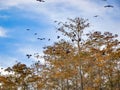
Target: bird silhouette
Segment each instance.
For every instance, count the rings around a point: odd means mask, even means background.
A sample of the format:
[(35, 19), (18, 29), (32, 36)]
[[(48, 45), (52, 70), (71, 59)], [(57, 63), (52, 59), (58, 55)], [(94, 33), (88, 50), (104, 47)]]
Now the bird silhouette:
[(43, 47), (43, 49), (46, 49), (48, 47)]
[(54, 22), (56, 23), (58, 21), (55, 20)]
[(46, 2), (43, 0), (35, 0), (41, 2)]
[(61, 36), (57, 36), (57, 39), (61, 38), (59, 37)]
[(28, 58), (28, 59), (33, 55), (29, 54), (26, 54), (26, 55)]
[(76, 34), (73, 34), (73, 37), (76, 37)]
[(34, 33), (34, 35), (37, 35), (37, 33)]
[(107, 6), (103, 6), (106, 8), (109, 7), (113, 8), (115, 6), (109, 5), (105, 5)]
[(81, 41), (81, 38), (79, 38), (78, 41)]
[(31, 29), (26, 29), (28, 31)]
[(45, 40), (45, 38), (42, 39)]
[(45, 40), (45, 38), (39, 38), (39, 37), (36, 39), (41, 40)]
[(50, 38), (47, 40), (50, 41)]
[(93, 16), (96, 17), (98, 17), (98, 15)]
[(42, 39), (40, 38), (36, 38), (40, 40)]
[(74, 42), (74, 39), (72, 39), (72, 42)]

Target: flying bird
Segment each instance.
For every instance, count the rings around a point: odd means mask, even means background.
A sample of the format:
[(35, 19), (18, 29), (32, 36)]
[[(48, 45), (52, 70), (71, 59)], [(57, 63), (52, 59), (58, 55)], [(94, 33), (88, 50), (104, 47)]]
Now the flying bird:
[(58, 21), (55, 20), (54, 22), (56, 23)]
[(57, 39), (61, 38), (59, 37), (61, 36), (57, 36)]
[(26, 55), (28, 58), (28, 59), (33, 55), (29, 54), (26, 54)]
[(37, 35), (37, 33), (34, 33), (34, 35)]
[(46, 49), (46, 47), (43, 47), (43, 49)]
[(37, 39), (42, 40), (41, 38), (37, 38)]
[(45, 40), (45, 38), (42, 39)]
[(98, 17), (98, 15), (93, 16), (96, 17)]
[(28, 31), (31, 29), (26, 29)]
[(103, 6), (106, 8), (109, 7), (113, 8), (115, 6), (109, 5), (105, 5), (107, 6)]
[(38, 38), (40, 37), (36, 38), (40, 40), (45, 40), (45, 38)]
[(47, 40), (50, 41), (50, 38)]
[(35, 0), (41, 2), (46, 2), (43, 0)]

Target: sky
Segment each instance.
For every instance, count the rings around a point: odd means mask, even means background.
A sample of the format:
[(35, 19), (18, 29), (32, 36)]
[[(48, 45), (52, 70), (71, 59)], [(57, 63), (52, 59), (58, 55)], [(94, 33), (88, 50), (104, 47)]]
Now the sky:
[[(0, 67), (7, 67), (12, 65), (16, 63), (16, 61), (24, 63), (28, 65), (32, 64), (36, 59), (32, 56), (29, 60), (26, 56), (26, 54), (33, 54), (37, 52), (41, 55), (43, 54), (42, 51), (43, 51), (42, 47), (49, 45), (50, 45), (54, 42), (57, 41), (56, 36), (60, 33), (56, 33), (56, 25), (54, 22), (55, 20), (60, 21), (67, 21), (67, 18), (73, 18), (78, 17), (82, 18), (87, 19), (89, 20), (90, 26), (87, 30), (90, 31), (94, 30), (95, 31), (102, 31), (100, 32), (108, 31), (119, 35), (119, 40), (120, 38), (120, 27), (119, 29), (120, 23), (120, 0), (45, 0), (45, 2), (41, 2), (34, 0), (0, 0)], [(47, 40), (41, 41), (36, 38), (41, 37), (47, 38), (45, 39)], [(112, 9), (111, 7), (105, 8), (104, 6), (109, 4), (114, 6)], [(98, 15), (98, 18), (93, 16)], [(48, 39), (51, 38), (49, 42)], [(30, 29), (31, 30), (26, 30), (26, 29)], [(37, 33), (37, 35), (33, 34)]]

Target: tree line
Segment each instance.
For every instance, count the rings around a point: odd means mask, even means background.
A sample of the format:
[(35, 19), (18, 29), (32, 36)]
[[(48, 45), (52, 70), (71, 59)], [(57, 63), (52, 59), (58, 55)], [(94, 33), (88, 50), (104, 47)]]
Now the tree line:
[(8, 73), (7, 75), (0, 74), (0, 90), (16, 90), (19, 88), (22, 90), (120, 90), (120, 42), (117, 38), (118, 36), (117, 34), (113, 34), (109, 32), (104, 32), (96, 31), (92, 32), (84, 33), (85, 29), (89, 27), (90, 26), (87, 19), (77, 17), (73, 19), (68, 19), (68, 21), (66, 22), (55, 22), (59, 25), (57, 29), (60, 32), (68, 39), (66, 40), (65, 38), (58, 41), (59, 42), (54, 42), (54, 44), (46, 47), (43, 52), (44, 52), (44, 56), (41, 57), (45, 60), (43, 65), (39, 60), (34, 63), (29, 67), (25, 64), (19, 62), (12, 66), (5, 69)]

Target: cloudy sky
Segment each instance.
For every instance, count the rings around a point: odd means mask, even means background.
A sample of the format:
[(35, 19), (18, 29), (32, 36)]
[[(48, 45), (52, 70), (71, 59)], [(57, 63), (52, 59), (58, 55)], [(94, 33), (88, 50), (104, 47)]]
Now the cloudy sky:
[[(90, 28), (88, 28), (89, 32), (90, 30), (99, 31), (103, 31), (101, 32), (108, 31), (120, 35), (120, 7), (120, 0), (47, 0), (44, 2), (39, 2), (35, 0), (0, 0), (0, 67), (5, 67), (10, 66), (15, 63), (16, 60), (26, 64), (30, 65), (33, 60), (34, 62), (34, 58), (28, 59), (27, 60), (26, 54), (32, 54), (37, 52), (42, 55), (42, 47), (50, 44), (54, 42), (57, 35), (56, 32), (56, 28), (55, 30), (56, 25), (54, 22), (55, 20), (60, 21), (66, 21), (68, 17), (69, 18), (81, 17), (87, 19), (89, 19), (90, 24)], [(39, 37), (44, 37), (47, 39), (43, 41), (41, 41), (37, 39)], [(106, 5), (110, 5), (114, 6), (113, 8), (109, 7), (105, 8)], [(98, 18), (93, 16), (98, 15)], [(48, 39), (51, 38), (49, 42)], [(30, 29), (31, 30), (26, 30), (26, 29)], [(33, 34), (37, 33), (37, 35)]]

